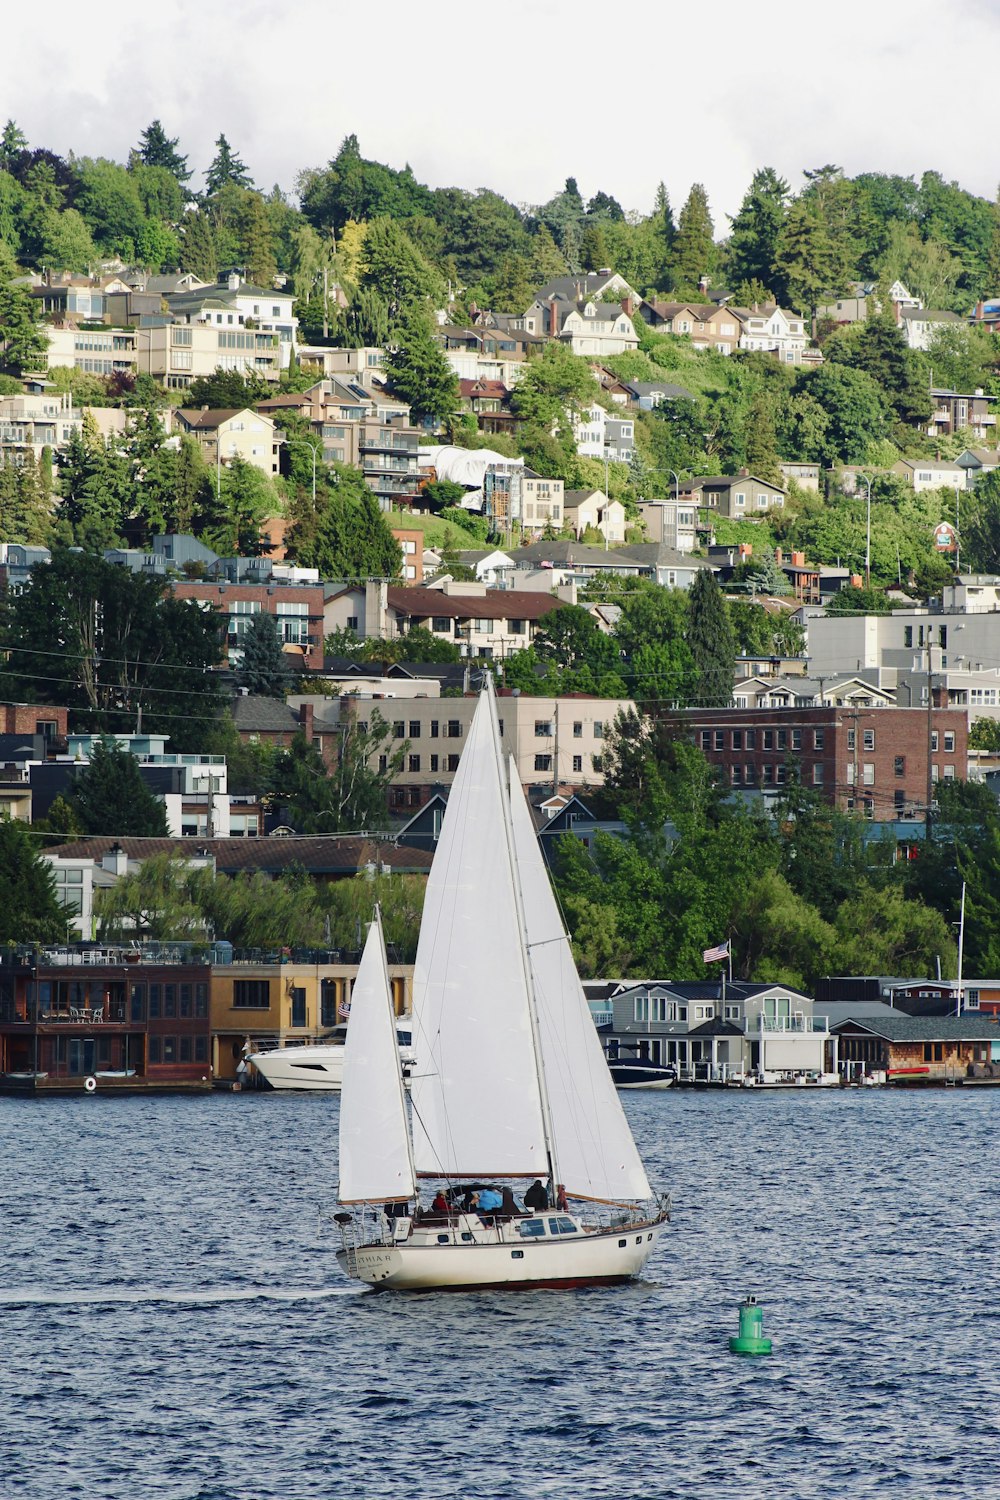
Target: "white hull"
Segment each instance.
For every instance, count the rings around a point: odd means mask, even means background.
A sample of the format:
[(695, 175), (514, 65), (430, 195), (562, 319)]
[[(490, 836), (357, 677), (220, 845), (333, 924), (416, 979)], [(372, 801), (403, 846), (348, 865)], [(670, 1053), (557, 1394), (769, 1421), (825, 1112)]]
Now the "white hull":
[(279, 1090), (340, 1091), (342, 1086), (344, 1047), (319, 1045), (283, 1048), (249, 1055), (248, 1061), (273, 1088)]
[(619, 1283), (638, 1277), (656, 1246), (665, 1218), (548, 1239), (528, 1240), (518, 1237), (516, 1224), (488, 1231), (474, 1219), (459, 1222), (476, 1224), (475, 1243), (462, 1243), (458, 1233), (449, 1236), (449, 1243), (435, 1243), (426, 1232), (396, 1241), (372, 1242), (339, 1250), (336, 1259), (346, 1274), (381, 1290), (450, 1290), (560, 1288)]
[[(280, 1048), (249, 1054), (247, 1060), (273, 1089), (296, 1091), (340, 1091), (342, 1087), (345, 1049), (342, 1044), (307, 1045)], [(400, 1052), (405, 1078), (412, 1062), (412, 1049), (401, 1047)]]

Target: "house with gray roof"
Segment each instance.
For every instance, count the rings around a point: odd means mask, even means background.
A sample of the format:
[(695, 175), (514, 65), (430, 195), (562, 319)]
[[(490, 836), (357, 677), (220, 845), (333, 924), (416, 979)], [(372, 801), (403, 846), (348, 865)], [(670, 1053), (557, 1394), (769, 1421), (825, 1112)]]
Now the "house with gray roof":
[(883, 1075), (889, 1084), (905, 1085), (963, 1083), (993, 1077), (1000, 1080), (1000, 1028), (995, 1017), (973, 1013), (956, 1016), (907, 1016), (896, 1011), (890, 1016), (859, 1016), (839, 1022), (832, 1030), (837, 1038), (842, 1060), (864, 1076)]

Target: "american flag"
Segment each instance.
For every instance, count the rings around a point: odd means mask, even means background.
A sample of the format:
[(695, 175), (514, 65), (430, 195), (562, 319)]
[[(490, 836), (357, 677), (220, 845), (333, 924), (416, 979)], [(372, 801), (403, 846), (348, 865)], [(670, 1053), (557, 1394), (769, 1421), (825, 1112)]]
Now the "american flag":
[(341, 1001), (338, 1007), (338, 1017), (342, 1020), (347, 1020), (350, 1013), (350, 1001)]
[(730, 946), (729, 939), (721, 944), (707, 949), (703, 951), (703, 962), (709, 963), (725, 959), (729, 956)]

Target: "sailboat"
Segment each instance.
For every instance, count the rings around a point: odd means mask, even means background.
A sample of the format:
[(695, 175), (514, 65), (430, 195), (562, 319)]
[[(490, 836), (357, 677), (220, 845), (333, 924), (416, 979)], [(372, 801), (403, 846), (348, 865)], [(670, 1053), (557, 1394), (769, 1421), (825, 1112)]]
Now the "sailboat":
[[(558, 1288), (622, 1282), (639, 1275), (669, 1218), (669, 1198), (654, 1195), (620, 1103), (583, 993), (516, 769), (504, 761), (492, 681), (479, 700), (451, 793), (427, 887), (415, 968), (413, 1017), (415, 1062), (410, 1078), (410, 1108), (403, 1088), (379, 915), (370, 928), (354, 989), (347, 1038), (340, 1114), (340, 1266), (349, 1276), (380, 1289)], [(502, 1185), (504, 1207), (477, 1211), (472, 1193)], [(420, 1184), (437, 1183), (436, 1210), (420, 1206)], [(521, 1208), (512, 1189), (527, 1181), (535, 1208)]]

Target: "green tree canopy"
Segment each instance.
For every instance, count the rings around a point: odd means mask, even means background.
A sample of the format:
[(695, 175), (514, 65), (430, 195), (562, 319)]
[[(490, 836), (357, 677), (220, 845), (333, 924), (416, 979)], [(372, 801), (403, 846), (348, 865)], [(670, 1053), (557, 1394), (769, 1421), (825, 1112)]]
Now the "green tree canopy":
[(386, 357), (385, 370), (390, 392), (410, 405), (412, 418), (417, 423), (427, 420), (438, 426), (455, 413), (458, 402), (458, 381), (450, 365), (433, 337), (428, 317), (421, 309), (414, 309), (406, 314), (397, 328), (395, 345)]
[(65, 937), (68, 915), (58, 901), (52, 867), (41, 858), (31, 834), (22, 822), (3, 817), (0, 821), (0, 942), (28, 944), (46, 942)]
[(148, 790), (134, 755), (108, 736), (94, 742), (89, 763), (75, 773), (69, 799), (70, 804), (85, 834), (139, 837), (166, 837), (169, 832), (164, 804)]
[(253, 616), (241, 639), (242, 656), (236, 671), (237, 685), (252, 694), (283, 699), (291, 687), (291, 673), (288, 658), (283, 650), (275, 615), (261, 611)]

